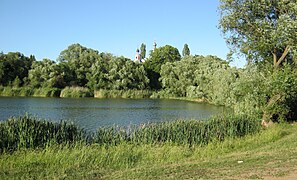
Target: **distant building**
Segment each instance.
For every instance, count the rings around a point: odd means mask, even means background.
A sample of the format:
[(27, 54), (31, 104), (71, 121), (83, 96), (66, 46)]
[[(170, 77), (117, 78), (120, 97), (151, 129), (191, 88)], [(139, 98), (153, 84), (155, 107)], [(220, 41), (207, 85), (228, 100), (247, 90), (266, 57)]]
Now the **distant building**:
[[(135, 62), (137, 62), (141, 63), (145, 61), (146, 59), (147, 58), (143, 59), (142, 58), (141, 53), (139, 49), (136, 50), (135, 58)], [(156, 41), (154, 41), (153, 48), (152, 52), (153, 50), (154, 52), (157, 47), (157, 45)]]
[(137, 49), (136, 52), (135, 56), (135, 60), (136, 62), (140, 62), (141, 64), (142, 60), (141, 54), (139, 49)]

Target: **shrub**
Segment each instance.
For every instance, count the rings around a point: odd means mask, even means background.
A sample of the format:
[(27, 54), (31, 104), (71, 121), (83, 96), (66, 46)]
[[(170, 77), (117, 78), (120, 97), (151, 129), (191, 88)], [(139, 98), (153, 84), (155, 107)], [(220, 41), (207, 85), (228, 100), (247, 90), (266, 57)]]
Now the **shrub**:
[(84, 97), (92, 97), (93, 95), (93, 94), (88, 88), (80, 87), (65, 87), (61, 92), (60, 97), (71, 97), (75, 98)]

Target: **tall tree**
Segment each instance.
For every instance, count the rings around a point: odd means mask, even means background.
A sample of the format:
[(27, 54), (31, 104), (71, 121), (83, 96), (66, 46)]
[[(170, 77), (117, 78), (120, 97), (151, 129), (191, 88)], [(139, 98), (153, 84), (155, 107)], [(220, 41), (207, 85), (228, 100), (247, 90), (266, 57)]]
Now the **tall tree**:
[(189, 56), (190, 54), (190, 50), (188, 46), (188, 44), (184, 44), (183, 50), (182, 53), (183, 57)]
[(246, 55), (249, 62), (264, 62), (272, 64), (277, 69), (285, 60), (292, 61), (297, 53), (297, 20), (296, 16), (297, 12), (297, 2), (289, 0), (264, 0), (260, 1), (250, 0), (220, 0), (221, 3), (220, 8), (221, 19), (220, 20), (220, 27), (226, 37), (227, 41), (231, 48), (231, 52), (240, 52)]
[(50, 88), (63, 88), (65, 87), (64, 76), (65, 72), (63, 72), (60, 66), (55, 63), (56, 62), (48, 59), (44, 59), (41, 61), (37, 61), (33, 62), (32, 67), (33, 68), (29, 71), (29, 75), (30, 85), (33, 87), (37, 88), (41, 87)]
[[(262, 125), (267, 126), (267, 122), (270, 122), (280, 116), (282, 110), (295, 108), (292, 105), (297, 103), (297, 98), (294, 94), (295, 83), (293, 79), (297, 78), (292, 72), (294, 68), (288, 68), (284, 62), (296, 65), (297, 45), (297, 20), (296, 16), (297, 12), (297, 2), (289, 0), (263, 0), (259, 1), (251, 0), (220, 0), (221, 3), (220, 8), (221, 19), (220, 20), (220, 26), (231, 48), (231, 52), (239, 52), (245, 54), (250, 63), (255, 62), (258, 64), (271, 65), (275, 68), (272, 72), (266, 70), (266, 74), (261, 76), (262, 78), (266, 76), (271, 79), (271, 84), (267, 85), (265, 90), (268, 92), (265, 101), (261, 103), (265, 103), (262, 114)], [(260, 68), (262, 72), (265, 72), (265, 68)], [(272, 111), (272, 109), (277, 109), (278, 111)], [(291, 69), (291, 74), (287, 72)], [(288, 81), (292, 78), (292, 82)], [(265, 86), (261, 83), (261, 87)]]
[(28, 71), (30, 70), (32, 63), (32, 62), (36, 61), (34, 56), (27, 57), (22, 54), (18, 52), (8, 52), (10, 53), (0, 55), (0, 84), (5, 86), (11, 84), (16, 78), (20, 80), (20, 85), (23, 85), (28, 77)]
[(58, 60), (63, 68), (66, 68), (68, 73), (66, 76), (68, 80), (68, 85), (75, 85), (84, 86), (87, 84), (88, 80), (87, 81), (86, 74), (91, 71), (90, 70), (91, 66), (100, 58), (99, 52), (95, 50), (82, 46), (79, 44), (72, 44), (66, 49), (61, 52), (58, 58)]
[(143, 43), (142, 43), (140, 48), (141, 54), (142, 59), (145, 59), (146, 55), (146, 45)]
[(181, 61), (181, 57), (179, 52), (178, 49), (169, 45), (167, 45), (159, 48), (157, 48), (153, 51), (151, 51), (150, 57), (146, 60), (144, 64), (146, 68), (147, 73), (150, 80), (150, 87), (154, 89), (158, 89), (162, 87), (161, 86), (159, 79), (160, 77), (161, 66), (166, 63), (169, 62)]
[(89, 81), (88, 84), (89, 88), (93, 90), (104, 89), (126, 90), (129, 89), (144, 89), (148, 87), (149, 80), (147, 77), (143, 64), (133, 62), (129, 59), (122, 57), (115, 57), (108, 61), (104, 60), (106, 59), (101, 58), (92, 65), (91, 72), (86, 75)]

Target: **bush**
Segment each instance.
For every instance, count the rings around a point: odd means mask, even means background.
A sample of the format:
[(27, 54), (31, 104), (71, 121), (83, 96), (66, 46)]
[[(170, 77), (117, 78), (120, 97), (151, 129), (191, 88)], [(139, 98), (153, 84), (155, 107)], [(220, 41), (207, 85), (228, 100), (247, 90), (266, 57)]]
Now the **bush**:
[(146, 90), (137, 90), (133, 89), (123, 90), (107, 90), (101, 89), (94, 92), (94, 97), (97, 98), (131, 98), (135, 99), (148, 98), (152, 95), (152, 91)]
[(61, 92), (61, 90), (57, 88), (37, 88), (39, 89), (35, 89), (34, 92), (33, 96), (38, 97), (59, 97)]
[(70, 97), (74, 98), (87, 97), (93, 97), (93, 93), (87, 88), (81, 87), (68, 87), (64, 88), (61, 92), (60, 97)]

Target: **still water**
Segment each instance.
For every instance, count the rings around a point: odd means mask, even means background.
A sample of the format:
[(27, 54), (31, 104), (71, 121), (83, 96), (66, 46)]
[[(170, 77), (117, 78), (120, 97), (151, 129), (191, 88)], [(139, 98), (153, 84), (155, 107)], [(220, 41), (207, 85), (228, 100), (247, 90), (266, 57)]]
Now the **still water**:
[(132, 124), (136, 125), (150, 122), (171, 121), (181, 119), (204, 119), (212, 115), (217, 114), (223, 111), (223, 108), (211, 105), (185, 101), (173, 100), (147, 99), (113, 99), (77, 98), (38, 98), (26, 97), (22, 98), (18, 97), (0, 97), (0, 121), (5, 120), (12, 116), (20, 116), (27, 113), (34, 116), (52, 121), (69, 120), (87, 130), (94, 131), (100, 126), (113, 125), (118, 125), (123, 126)]

